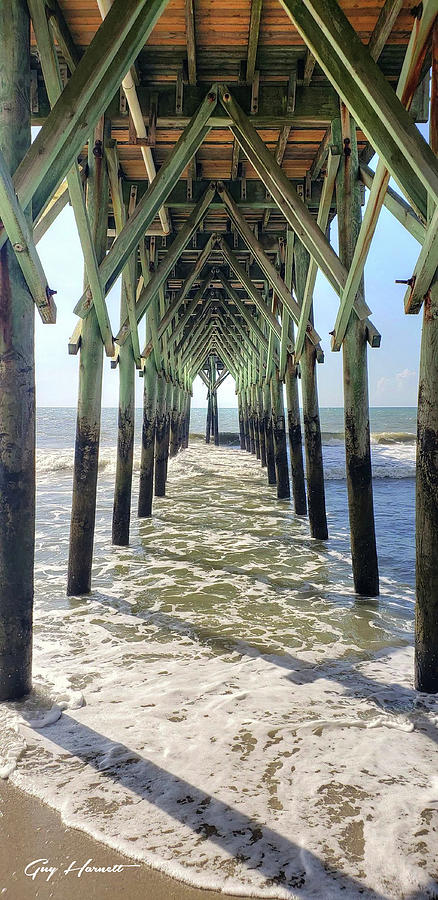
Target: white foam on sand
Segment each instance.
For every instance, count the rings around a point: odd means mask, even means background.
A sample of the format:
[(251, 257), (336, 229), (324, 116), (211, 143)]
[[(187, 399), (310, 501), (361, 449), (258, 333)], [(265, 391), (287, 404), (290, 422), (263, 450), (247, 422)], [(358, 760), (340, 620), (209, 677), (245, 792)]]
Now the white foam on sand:
[[(285, 898), (431, 898), (436, 893), (438, 720), (438, 702), (412, 689), (413, 653), (408, 643), (410, 625), (398, 620), (391, 604), (391, 585), (385, 584), (381, 603), (356, 604), (346, 588), (342, 560), (308, 539), (306, 525), (263, 494), (264, 476), (251, 458), (233, 451), (196, 448), (172, 462), (168, 499), (157, 503), (153, 521), (141, 523), (128, 550), (108, 548), (106, 512), (98, 520), (94, 594), (68, 603), (61, 599), (65, 574), (56, 561), (41, 574), (41, 587), (51, 585), (53, 603), (42, 590), (35, 617), (35, 691), (27, 700), (1, 707), (0, 755), (12, 781), (60, 811), (66, 824), (81, 828), (105, 843), (191, 884), (245, 896)], [(68, 535), (60, 517), (60, 560)]]

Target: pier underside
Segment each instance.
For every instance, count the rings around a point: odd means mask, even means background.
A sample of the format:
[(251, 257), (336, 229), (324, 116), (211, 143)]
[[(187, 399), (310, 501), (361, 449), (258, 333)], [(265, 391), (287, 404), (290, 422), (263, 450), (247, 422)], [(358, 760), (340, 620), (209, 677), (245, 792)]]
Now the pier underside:
[[(280, 501), (292, 501), (296, 515), (307, 517), (311, 537), (328, 542), (317, 377), (325, 352), (342, 352), (346, 464), (354, 592), (371, 598), (380, 594), (374, 523), (367, 371), (368, 348), (380, 353), (379, 297), (366, 298), (363, 272), (382, 206), (418, 241), (418, 261), (400, 296), (401, 314), (423, 315), (418, 412), (417, 509), (416, 688), (438, 693), (438, 228), (438, 2), (406, 0), (167, 0), (0, 0), (0, 699), (18, 698), (31, 689), (31, 664), (35, 484), (34, 307), (46, 324), (56, 324), (55, 286), (39, 262), (38, 243), (68, 202), (72, 204), (84, 258), (84, 290), (76, 305), (77, 324), (67, 349), (79, 359), (79, 390), (67, 589), (70, 596), (90, 592), (95, 521), (103, 365), (110, 365), (119, 381), (119, 428), (112, 539), (118, 547), (129, 544), (133, 468), (135, 377), (143, 378), (144, 399), (138, 516), (151, 517), (154, 496), (165, 497), (168, 461), (188, 447), (192, 384), (200, 375), (208, 394), (206, 442), (219, 444), (217, 391), (229, 375), (236, 382), (241, 450), (256, 455)], [(317, 271), (323, 274), (340, 299), (331, 335), (321, 335), (312, 310)], [(105, 298), (120, 278), (120, 321), (111, 322)], [(429, 122), (430, 142), (421, 136), (417, 123)], [(337, 253), (330, 242), (330, 225), (338, 230)], [(30, 146), (30, 124), (42, 126)]]

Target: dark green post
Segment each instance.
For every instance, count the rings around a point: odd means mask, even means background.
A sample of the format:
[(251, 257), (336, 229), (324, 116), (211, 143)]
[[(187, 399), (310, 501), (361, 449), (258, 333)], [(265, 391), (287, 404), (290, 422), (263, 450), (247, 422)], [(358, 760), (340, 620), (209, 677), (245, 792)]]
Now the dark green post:
[[(113, 544), (126, 547), (129, 543), (133, 467), (135, 416), (135, 365), (131, 335), (119, 349), (119, 390), (118, 435), (116, 473), (112, 528), (112, 540)], [(121, 324), (127, 315), (126, 304), (123, 299), (125, 290), (129, 289), (124, 277), (122, 280)]]
[[(18, 699), (31, 690), (33, 581), (35, 518), (35, 386), (34, 363), (34, 304), (10, 244), (6, 242), (0, 252), (0, 700)], [(30, 145), (30, 37), (29, 16), (25, 0), (0, 0), (0, 147), (10, 173), (14, 173)]]
[(154, 359), (152, 355), (146, 361), (144, 373), (144, 396), (141, 455), (139, 485), (138, 514), (140, 518), (150, 517), (152, 513), (154, 477), (155, 438), (157, 403), (157, 374)]
[(244, 416), (243, 407), (242, 394), (240, 390), (238, 393), (238, 411), (239, 427), (240, 449), (245, 450), (246, 449), (245, 438), (245, 431)]
[(179, 439), (181, 430), (180, 415), (180, 392), (179, 385), (175, 382), (173, 389), (172, 403), (170, 425), (170, 443), (169, 454), (171, 458), (177, 455), (179, 447)]
[(259, 426), (260, 455), (261, 467), (266, 467), (267, 463), (266, 454), (266, 442), (263, 411), (263, 394), (260, 384), (257, 388), (257, 406)]
[(297, 369), (290, 354), (288, 354), (285, 378), (286, 396), (288, 420), (288, 431), (290, 451), (294, 507), (296, 515), (306, 515), (307, 509), (303, 459), (301, 425), (297, 379)]
[[(300, 362), (306, 462), (307, 494), (310, 533), (312, 537), (325, 541), (328, 537), (328, 532), (325, 497), (324, 474), (316, 366), (316, 352), (313, 344), (306, 337), (304, 349)], [(296, 238), (294, 246), (295, 270), (295, 284), (298, 300), (302, 303), (310, 257), (302, 243)], [(310, 320), (313, 321), (313, 309), (310, 313)]]
[[(68, 595), (79, 595), (90, 592), (95, 520), (100, 431), (103, 345), (94, 305), (83, 322), (80, 355), (78, 405), (75, 451), (67, 590)], [(110, 135), (109, 121), (103, 127), (97, 126), (95, 134), (96, 144), (89, 146), (88, 160), (87, 205), (97, 258), (99, 264), (106, 254), (108, 209), (108, 179), (104, 156), (104, 144)]]
[(167, 383), (163, 374), (159, 374), (157, 380), (157, 402), (156, 421), (155, 444), (155, 497), (165, 497), (166, 473), (166, 462), (167, 458), (166, 445), (166, 416), (167, 412), (166, 407)]
[(271, 395), (269, 382), (263, 384), (263, 421), (265, 436), (268, 485), (276, 485), (276, 476), (275, 457), (273, 437)]
[[(355, 591), (359, 594), (367, 596), (377, 596), (379, 592), (379, 580), (374, 518), (369, 419), (366, 321), (360, 320), (352, 311), (343, 344), (344, 409), (347, 482), (353, 575)], [(339, 255), (346, 268), (350, 267), (362, 219), (358, 172), (359, 166), (355, 124), (345, 107), (341, 103), (342, 133), (344, 153), (340, 163), (336, 182), (339, 240)], [(363, 281), (358, 291), (364, 295)]]
[(278, 368), (275, 368), (270, 384), (271, 392), (272, 414), (272, 428), (274, 448), (277, 489), (277, 499), (290, 499), (290, 486), (287, 455), (284, 406), (283, 397), (283, 386), (280, 380)]
[(207, 402), (206, 430), (206, 443), (210, 443), (210, 438), (212, 430), (212, 393), (209, 387), (208, 391)]

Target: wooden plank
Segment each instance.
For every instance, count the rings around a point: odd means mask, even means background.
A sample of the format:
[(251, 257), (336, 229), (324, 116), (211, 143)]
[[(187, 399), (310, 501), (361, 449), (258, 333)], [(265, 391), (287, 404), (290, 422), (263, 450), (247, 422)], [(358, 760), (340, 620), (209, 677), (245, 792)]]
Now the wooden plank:
[(50, 291), (43, 268), (36, 249), (30, 227), (17, 199), (11, 177), (2, 152), (0, 151), (0, 216), (18, 262), (22, 271), (32, 297), (44, 324), (54, 324), (56, 320), (56, 306), (53, 300), (54, 291)]
[(404, 301), (405, 314), (415, 314), (419, 312), (423, 303), (428, 297), (431, 284), (435, 278), (435, 274), (438, 268), (438, 207), (436, 207), (426, 231), (424, 242), (415, 267), (410, 286), (406, 293)]
[(246, 79), (247, 83), (252, 83), (254, 79), (259, 38), (260, 24), (263, 0), (252, 0), (251, 5), (251, 14), (249, 30), (247, 58), (247, 62)]
[(77, 355), (79, 351), (81, 345), (82, 327), (82, 319), (79, 319), (72, 334), (68, 342), (68, 351), (69, 355)]
[(62, 11), (57, 0), (45, 0), (48, 20), (51, 27), (60, 50), (72, 75), (80, 60), (80, 55), (73, 40)]
[(316, 63), (316, 59), (309, 49), (308, 51), (307, 49), (305, 61), (304, 68), (303, 82), (306, 87), (310, 85), (314, 69)]
[(378, 59), (392, 31), (397, 18), (403, 6), (403, 0), (387, 0), (382, 7), (375, 27), (369, 41), (368, 47), (370, 54), (374, 60)]
[(197, 80), (196, 63), (196, 46), (195, 23), (194, 0), (185, 0), (186, 39), (187, 47), (188, 72), (189, 78), (189, 84), (196, 85)]

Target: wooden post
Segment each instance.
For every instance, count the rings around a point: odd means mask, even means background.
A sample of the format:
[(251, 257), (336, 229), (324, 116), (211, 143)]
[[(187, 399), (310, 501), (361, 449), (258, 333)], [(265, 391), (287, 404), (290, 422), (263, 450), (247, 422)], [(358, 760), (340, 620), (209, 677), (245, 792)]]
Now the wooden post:
[(215, 389), (212, 396), (212, 416), (213, 430), (214, 442), (217, 447), (219, 444), (219, 432), (218, 409), (217, 396), (217, 392)]
[(243, 406), (242, 393), (240, 390), (238, 393), (238, 409), (239, 427), (240, 447), (241, 451), (246, 449), (245, 440), (245, 432), (244, 417)]
[(209, 387), (208, 391), (207, 402), (206, 430), (206, 436), (205, 440), (208, 445), (210, 442), (210, 438), (212, 430), (212, 393)]
[(165, 480), (167, 483), (168, 471), (168, 466), (170, 443), (170, 431), (172, 407), (173, 385), (169, 378), (169, 380), (166, 385), (166, 394), (165, 417), (165, 441), (164, 445), (165, 465)]
[(250, 448), (250, 452), (255, 455), (256, 451), (255, 441), (254, 418), (254, 409), (252, 399), (252, 384), (247, 387), (248, 418), (249, 430)]
[[(0, 250), (0, 608), (0, 700), (18, 699), (31, 690), (33, 579), (35, 516), (35, 386), (34, 363), (34, 304), (9, 241)], [(0, 0), (0, 146), (8, 169), (12, 175), (30, 147), (30, 75), (29, 16), (25, 0)]]
[(285, 379), (288, 422), (288, 431), (290, 450), (294, 507), (296, 515), (306, 515), (307, 510), (302, 445), (301, 425), (296, 367), (293, 362), (292, 357), (288, 355)]
[(286, 499), (290, 498), (290, 487), (286, 443), (285, 420), (283, 396), (283, 386), (280, 380), (278, 369), (275, 368), (270, 384), (272, 409), (272, 428), (274, 447), (277, 488), (277, 499)]
[(257, 385), (253, 384), (251, 389), (253, 409), (254, 433), (256, 458), (261, 460), (260, 443), (260, 434), (259, 419), (257, 397)]
[[(310, 533), (312, 537), (321, 540), (326, 540), (328, 536), (325, 495), (321, 429), (320, 422), (316, 368), (316, 352), (314, 346), (306, 336), (303, 355), (300, 360), (306, 465), (307, 493)], [(300, 241), (296, 239), (294, 247), (295, 269), (295, 286), (299, 302), (303, 301), (307, 275), (310, 259), (308, 253)], [(310, 307), (309, 315), (313, 320), (313, 311)]]
[[(434, 283), (424, 303), (419, 379), (417, 439), (416, 530), (416, 591), (415, 686), (417, 690), (438, 694), (438, 284)], [(435, 24), (432, 43), (432, 67), (430, 129), (430, 141), (433, 151), (438, 155), (438, 25)]]
[[(343, 344), (344, 415), (345, 421), (346, 468), (354, 586), (356, 593), (367, 596), (377, 596), (379, 592), (379, 581), (374, 519), (369, 420), (366, 322), (351, 313)], [(339, 167), (336, 183), (340, 258), (346, 267), (350, 267), (361, 222), (361, 212), (358, 173), (359, 167), (355, 124), (345, 107), (341, 102), (342, 137), (344, 152)], [(363, 279), (359, 292), (364, 297)]]
[(263, 411), (263, 396), (260, 384), (257, 388), (257, 404), (259, 423), (260, 456), (261, 460), (261, 466), (265, 468), (267, 464), (266, 455), (266, 442)]
[(157, 402), (156, 421), (155, 444), (155, 497), (165, 497), (166, 471), (166, 405), (167, 383), (163, 374), (159, 373), (157, 381)]
[[(90, 592), (95, 519), (100, 431), (103, 345), (94, 305), (83, 322), (81, 339), (76, 437), (67, 588), (68, 595), (78, 595)], [(104, 143), (110, 137), (109, 122), (98, 125), (95, 132), (95, 146), (90, 142), (88, 157), (87, 204), (97, 260), (100, 264), (106, 254), (108, 209), (108, 179), (104, 156)]]
[(157, 405), (157, 374), (152, 354), (146, 361), (144, 373), (144, 397), (141, 456), (139, 485), (138, 514), (140, 518), (150, 517), (152, 513), (154, 474), (155, 439)]
[(245, 448), (247, 452), (251, 452), (250, 429), (250, 418), (248, 404), (248, 399), (246, 386), (242, 392), (243, 403), (244, 417), (245, 439)]
[(185, 427), (183, 443), (183, 449), (187, 449), (189, 445), (190, 427), (191, 400), (191, 394), (188, 390), (187, 395), (186, 404)]
[(263, 420), (265, 437), (268, 484), (272, 485), (276, 485), (276, 473), (272, 423), (272, 411), (270, 387), (269, 383), (263, 383)]
[(180, 425), (180, 390), (179, 386), (176, 382), (173, 387), (173, 391), (170, 426), (170, 445), (169, 454), (171, 458), (177, 455), (179, 447), (179, 439), (181, 430)]
[[(131, 335), (119, 350), (119, 397), (117, 457), (115, 487), (112, 528), (112, 543), (119, 546), (127, 546), (129, 542), (133, 466), (135, 415), (135, 365)], [(122, 283), (121, 322), (126, 317), (126, 304), (123, 299), (125, 290), (129, 289), (124, 276), (122, 276)]]

